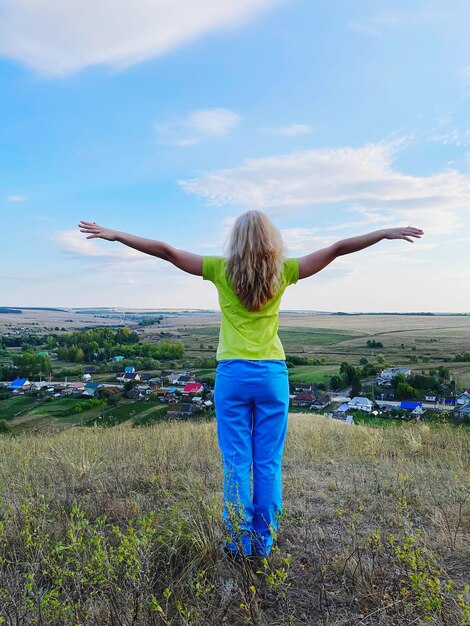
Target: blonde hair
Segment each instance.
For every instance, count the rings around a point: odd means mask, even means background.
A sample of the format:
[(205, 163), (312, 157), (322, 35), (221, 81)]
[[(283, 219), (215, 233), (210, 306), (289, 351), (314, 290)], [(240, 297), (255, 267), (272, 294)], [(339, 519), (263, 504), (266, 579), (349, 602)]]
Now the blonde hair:
[(286, 252), (284, 243), (280, 232), (267, 216), (260, 211), (252, 210), (246, 212), (238, 217), (231, 231), (227, 246), (227, 277), (231, 283), (237, 296), (246, 309), (253, 311), (258, 311), (278, 292)]

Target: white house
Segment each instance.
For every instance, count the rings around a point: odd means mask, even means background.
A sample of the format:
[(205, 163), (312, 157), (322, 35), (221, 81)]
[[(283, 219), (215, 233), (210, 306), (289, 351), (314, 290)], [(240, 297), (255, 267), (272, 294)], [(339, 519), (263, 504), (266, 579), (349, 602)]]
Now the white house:
[(350, 400), (348, 404), (350, 409), (359, 409), (364, 411), (371, 412), (372, 410), (372, 401), (365, 397), (356, 396)]
[(456, 403), (459, 405), (464, 405), (470, 402), (470, 390), (466, 390), (457, 397), (457, 399)]
[(390, 382), (396, 375), (400, 373), (406, 376), (406, 377), (410, 376), (411, 372), (410, 368), (399, 368), (394, 367), (390, 368), (387, 368), (381, 371), (379, 378), (379, 383), (382, 379), (383, 382)]

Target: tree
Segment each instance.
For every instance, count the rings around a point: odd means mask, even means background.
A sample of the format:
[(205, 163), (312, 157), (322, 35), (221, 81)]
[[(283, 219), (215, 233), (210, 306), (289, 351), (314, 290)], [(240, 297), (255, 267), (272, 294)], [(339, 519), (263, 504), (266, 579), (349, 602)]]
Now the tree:
[(410, 385), (406, 382), (400, 382), (397, 386), (395, 394), (398, 399), (410, 399), (416, 397), (418, 394), (417, 390)]
[(352, 384), (351, 389), (349, 396), (352, 398), (358, 395), (361, 391), (361, 384), (359, 378), (357, 377), (352, 380)]
[(342, 377), (338, 375), (333, 375), (330, 379), (330, 385), (332, 389), (336, 391), (340, 389), (344, 386), (344, 381)]
[(385, 358), (383, 354), (380, 353), (376, 355), (376, 362), (380, 365), (382, 366), (385, 365)]
[(49, 357), (45, 355), (39, 355), (33, 352), (26, 352), (23, 354), (13, 356), (13, 364), (17, 369), (17, 373), (19, 376), (27, 378), (50, 372), (52, 368), (51, 362)]

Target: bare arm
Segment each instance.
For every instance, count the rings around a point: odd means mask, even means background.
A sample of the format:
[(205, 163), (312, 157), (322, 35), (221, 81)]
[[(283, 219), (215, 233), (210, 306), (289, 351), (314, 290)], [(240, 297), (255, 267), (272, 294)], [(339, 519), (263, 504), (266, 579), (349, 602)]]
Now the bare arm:
[(407, 227), (403, 228), (393, 228), (374, 231), (363, 235), (338, 241), (330, 246), (319, 250), (308, 255), (299, 258), (299, 279), (306, 278), (319, 272), (333, 261), (339, 256), (356, 252), (373, 245), (384, 239), (402, 239), (413, 243), (413, 238), (420, 238), (423, 234), (422, 230), (412, 227)]
[(146, 254), (152, 255), (167, 261), (184, 271), (191, 274), (201, 276), (202, 274), (202, 256), (182, 250), (177, 249), (164, 242), (145, 238), (107, 228), (100, 226), (93, 222), (81, 221), (79, 225), (80, 231), (88, 234), (87, 239), (100, 238), (110, 241), (117, 241)]

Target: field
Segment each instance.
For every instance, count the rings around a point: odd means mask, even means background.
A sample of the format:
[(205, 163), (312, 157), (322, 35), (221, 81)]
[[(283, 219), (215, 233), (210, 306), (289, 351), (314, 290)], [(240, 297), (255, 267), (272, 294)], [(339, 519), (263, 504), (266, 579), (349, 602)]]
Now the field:
[(291, 414), (284, 460), (284, 512), (272, 555), (267, 559), (235, 563), (218, 550), (225, 533), (221, 520), (221, 469), (214, 422), (162, 423), (142, 430), (118, 426), (112, 429), (77, 428), (53, 435), (25, 435), (16, 439), (0, 439), (0, 495), (2, 519), (0, 530), (0, 618), (12, 624), (21, 613), (24, 624), (100, 626), (130, 624), (137, 626), (279, 626), (283, 625), (373, 626), (410, 625), (467, 626), (470, 622), (469, 564), (470, 560), (470, 435), (444, 426), (437, 428), (417, 424), (379, 429), (347, 425), (323, 418)]
[[(368, 315), (284, 315), (280, 317), (280, 334), (286, 353), (309, 358), (326, 359), (326, 367), (322, 366), (306, 369), (307, 382), (317, 382), (337, 370), (343, 361), (358, 365), (361, 356), (373, 361), (378, 354), (382, 354), (390, 366), (406, 366), (418, 372), (445, 364), (450, 370), (459, 388), (470, 388), (470, 363), (459, 363), (451, 360), (456, 353), (470, 351), (470, 316)], [(210, 324), (202, 326), (184, 326), (174, 330), (175, 336), (182, 340), (189, 356), (213, 356), (217, 347), (218, 337), (218, 327), (211, 318)], [(371, 339), (381, 342), (384, 348), (369, 348), (366, 342)], [(290, 370), (297, 380), (299, 370)]]

